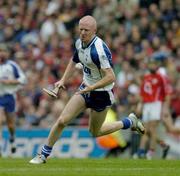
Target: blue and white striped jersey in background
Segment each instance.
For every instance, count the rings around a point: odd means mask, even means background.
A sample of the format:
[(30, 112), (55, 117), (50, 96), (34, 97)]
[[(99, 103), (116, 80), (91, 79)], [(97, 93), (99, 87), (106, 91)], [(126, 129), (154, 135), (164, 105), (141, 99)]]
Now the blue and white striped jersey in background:
[[(109, 49), (102, 39), (98, 38), (100, 37), (95, 36), (89, 44), (84, 48), (82, 45), (82, 41), (79, 39), (77, 40), (75, 44), (76, 50), (73, 57), (73, 61), (77, 63), (79, 63), (80, 62), (83, 66), (83, 82), (88, 85), (92, 85), (101, 80), (103, 76), (104, 76), (102, 71), (99, 69), (112, 68), (112, 55)], [(107, 90), (107, 91), (112, 89), (114, 85), (114, 83), (112, 83), (102, 88), (96, 89), (96, 91), (98, 91)]]
[(0, 65), (0, 80), (5, 79), (11, 80), (14, 79), (18, 80), (20, 83), (21, 84), (12, 85), (4, 84), (0, 83), (0, 96), (2, 96), (6, 94), (13, 94), (17, 91), (22, 87), (22, 85), (27, 83), (27, 80), (25, 75), (22, 70), (17, 63), (11, 60), (7, 60), (5, 63), (1, 64)]

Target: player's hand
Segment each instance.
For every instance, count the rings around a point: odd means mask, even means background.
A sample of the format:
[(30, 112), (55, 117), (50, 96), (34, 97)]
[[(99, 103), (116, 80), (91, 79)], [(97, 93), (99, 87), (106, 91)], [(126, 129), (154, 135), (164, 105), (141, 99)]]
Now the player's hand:
[(76, 91), (76, 94), (81, 94), (89, 92), (93, 90), (94, 90), (93, 86), (91, 86), (85, 85), (85, 88), (81, 90), (80, 89), (77, 93)]
[(2, 79), (1, 81), (0, 79), (0, 83), (3, 84), (16, 84), (20, 83), (16, 80), (14, 80)]
[(8, 80), (4, 79), (2, 79), (1, 81), (0, 79), (0, 83), (5, 84), (9, 83), (8, 82)]
[(54, 84), (56, 88), (57, 86), (59, 89), (63, 88), (61, 89), (65, 89), (65, 86), (63, 81), (61, 80), (58, 81)]

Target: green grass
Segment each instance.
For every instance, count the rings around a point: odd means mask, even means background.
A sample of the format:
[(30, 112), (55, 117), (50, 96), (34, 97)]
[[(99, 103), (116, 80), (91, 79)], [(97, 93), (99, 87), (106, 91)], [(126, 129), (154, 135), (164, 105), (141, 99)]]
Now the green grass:
[(52, 158), (48, 160), (48, 163), (40, 165), (33, 165), (28, 163), (29, 159), (28, 158), (24, 159), (0, 158), (0, 176), (180, 176), (180, 160), (143, 160), (121, 159), (52, 159)]

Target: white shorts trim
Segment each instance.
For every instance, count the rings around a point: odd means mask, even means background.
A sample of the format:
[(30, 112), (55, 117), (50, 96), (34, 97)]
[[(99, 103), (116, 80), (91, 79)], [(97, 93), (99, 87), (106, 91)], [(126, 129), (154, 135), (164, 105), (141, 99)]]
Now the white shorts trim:
[(143, 122), (147, 122), (156, 120), (160, 120), (161, 119), (162, 103), (163, 102), (158, 101), (156, 102), (148, 103), (144, 103), (142, 115), (142, 120)]

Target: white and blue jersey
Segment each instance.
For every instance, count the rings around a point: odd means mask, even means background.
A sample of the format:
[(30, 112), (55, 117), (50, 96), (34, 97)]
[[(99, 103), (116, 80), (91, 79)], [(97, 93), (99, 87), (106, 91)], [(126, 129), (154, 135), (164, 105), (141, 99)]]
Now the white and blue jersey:
[(15, 111), (15, 101), (16, 93), (22, 86), (24, 84), (27, 82), (26, 77), (22, 70), (21, 69), (18, 64), (13, 61), (9, 60), (8, 59), (5, 63), (1, 64), (0, 65), (0, 80), (5, 80), (3, 79), (9, 80), (13, 80), (15, 79), (19, 81), (19, 84), (6, 84), (0, 83), (0, 107), (4, 108), (7, 112), (11, 112)]
[[(112, 68), (112, 55), (109, 49), (105, 43), (104, 44), (103, 40), (96, 36), (95, 36), (85, 49), (84, 47), (83, 49), (82, 42), (79, 38), (76, 42), (75, 45), (76, 50), (74, 55), (73, 57), (73, 61), (77, 63), (79, 63), (80, 62), (83, 66), (83, 82), (87, 85), (92, 85), (94, 84), (103, 78), (103, 72), (99, 69)], [(112, 89), (114, 85), (114, 83), (112, 83), (102, 88), (96, 89), (96, 91), (100, 91), (105, 90), (107, 91)]]
[[(76, 49), (75, 53), (73, 57), (73, 61), (77, 63), (81, 63), (83, 66), (83, 82), (87, 85), (92, 85), (101, 80), (104, 76), (104, 74), (101, 69), (112, 68), (112, 55), (109, 49), (105, 43), (104, 44), (103, 40), (96, 36), (95, 36), (89, 44), (84, 48), (82, 45), (82, 40), (78, 39), (75, 44)], [(114, 97), (112, 89), (114, 85), (114, 83), (112, 83), (104, 87), (96, 89), (88, 93), (83, 93), (82, 95), (85, 100), (86, 106), (87, 108), (91, 108), (94, 110), (99, 112), (104, 110), (106, 107), (110, 107), (114, 102)], [(80, 89), (83, 89), (85, 85), (83, 83), (80, 87)]]

